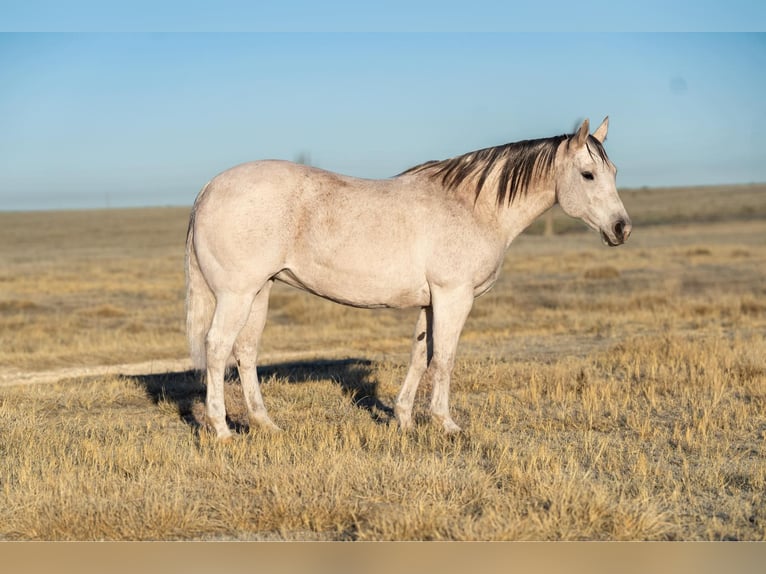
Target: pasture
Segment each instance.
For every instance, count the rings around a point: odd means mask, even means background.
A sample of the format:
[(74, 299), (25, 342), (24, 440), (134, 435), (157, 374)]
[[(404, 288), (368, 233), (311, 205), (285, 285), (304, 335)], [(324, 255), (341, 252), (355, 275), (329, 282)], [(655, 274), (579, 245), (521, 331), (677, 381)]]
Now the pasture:
[(464, 432), (448, 437), (426, 415), (431, 388), (418, 389), (414, 432), (400, 433), (390, 411), (407, 366), (416, 311), (360, 310), (335, 305), (278, 283), (274, 288), (260, 359), (264, 399), (281, 435), (249, 428), (235, 372), (226, 383), (227, 406), (238, 432), (231, 442), (220, 444), (201, 427), (205, 387), (188, 369), (184, 324), (184, 245), (188, 208), (0, 214), (0, 540), (766, 540), (766, 186), (627, 190), (621, 194), (635, 226), (628, 244), (611, 250), (579, 223), (555, 212), (556, 236), (543, 236), (541, 220), (511, 245), (498, 285), (476, 302), (461, 337), (451, 393), (452, 414)]

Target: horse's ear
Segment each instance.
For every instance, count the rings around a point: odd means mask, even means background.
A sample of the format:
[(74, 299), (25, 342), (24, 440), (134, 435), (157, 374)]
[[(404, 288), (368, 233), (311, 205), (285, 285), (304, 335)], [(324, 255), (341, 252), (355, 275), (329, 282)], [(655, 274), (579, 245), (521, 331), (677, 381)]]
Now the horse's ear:
[(585, 145), (587, 138), (589, 134), (589, 120), (586, 118), (583, 122), (578, 130), (572, 138), (572, 142), (575, 149), (579, 149), (581, 147)]
[(599, 127), (595, 131), (592, 136), (601, 143), (603, 144), (607, 136), (609, 120), (608, 116), (604, 118), (604, 119)]

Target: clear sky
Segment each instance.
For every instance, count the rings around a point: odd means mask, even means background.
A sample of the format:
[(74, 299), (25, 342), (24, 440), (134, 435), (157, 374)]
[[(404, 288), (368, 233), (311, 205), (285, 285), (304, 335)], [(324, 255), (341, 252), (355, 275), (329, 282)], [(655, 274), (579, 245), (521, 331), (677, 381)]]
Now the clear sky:
[[(322, 32), (281, 33), (0, 33), (0, 210), (118, 205), (188, 205), (208, 178), (239, 162), (264, 158), (296, 159), (302, 153), (320, 167), (363, 177), (389, 177), (416, 163), (512, 141), (569, 132), (586, 116), (597, 125), (605, 115), (611, 116), (607, 150), (619, 169), (620, 187), (766, 182), (766, 33), (542, 33)], [(9, 29), (29, 29), (22, 19)]]

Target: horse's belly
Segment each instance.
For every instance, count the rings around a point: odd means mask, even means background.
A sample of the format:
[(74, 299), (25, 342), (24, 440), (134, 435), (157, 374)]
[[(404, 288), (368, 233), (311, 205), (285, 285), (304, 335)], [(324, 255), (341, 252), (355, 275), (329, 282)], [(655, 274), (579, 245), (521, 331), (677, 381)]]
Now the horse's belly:
[(344, 304), (364, 308), (403, 308), (419, 306), (427, 306), (430, 302), (430, 292), (425, 277), (421, 280), (409, 273), (397, 273), (391, 269), (383, 268), (362, 269), (344, 268), (337, 265), (320, 265), (315, 262), (302, 265), (292, 265), (278, 273), (275, 278), (292, 286), (306, 290), (320, 296)]

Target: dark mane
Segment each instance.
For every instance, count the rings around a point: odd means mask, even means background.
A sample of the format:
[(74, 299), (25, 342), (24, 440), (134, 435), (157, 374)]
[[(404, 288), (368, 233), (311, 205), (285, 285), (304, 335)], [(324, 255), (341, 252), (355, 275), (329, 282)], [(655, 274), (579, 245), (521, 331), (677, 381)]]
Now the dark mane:
[[(438, 161), (429, 161), (406, 170), (399, 175), (425, 173), (432, 178), (439, 178), (445, 187), (453, 190), (467, 180), (476, 178), (475, 194), (477, 199), (489, 175), (498, 168), (496, 199), (498, 206), (512, 203), (519, 194), (525, 194), (534, 176), (546, 176), (552, 169), (559, 144), (563, 141), (569, 139), (572, 135), (560, 135), (547, 138), (521, 141), (475, 151), (449, 159)], [(604, 161), (608, 161), (605, 150), (599, 141), (589, 135), (587, 147), (591, 155), (596, 154)]]

